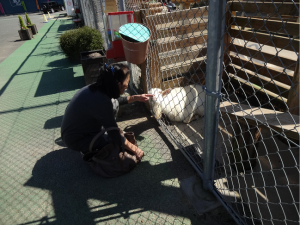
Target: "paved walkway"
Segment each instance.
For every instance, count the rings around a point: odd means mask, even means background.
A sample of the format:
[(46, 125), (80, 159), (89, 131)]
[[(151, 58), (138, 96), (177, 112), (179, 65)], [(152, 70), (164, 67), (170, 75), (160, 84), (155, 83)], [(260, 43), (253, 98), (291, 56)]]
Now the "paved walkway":
[(81, 66), (70, 62), (62, 53), (59, 47), (59, 37), (61, 33), (73, 27), (71, 20), (60, 18), (51, 21), (40, 29), (38, 35), (32, 40), (25, 43), (0, 64), (0, 207), (0, 225), (23, 224), (48, 224), (77, 225), (112, 224), (234, 224), (223, 207), (199, 217), (180, 189), (180, 180), (194, 175), (194, 171), (179, 150), (175, 149), (168, 139), (159, 128), (157, 123), (140, 103), (133, 106), (138, 108), (129, 116), (125, 114), (119, 121), (119, 126), (124, 129), (128, 127), (136, 133), (139, 146), (145, 151), (145, 157), (135, 170), (128, 174), (114, 179), (104, 179), (92, 174), (88, 167), (83, 163), (79, 154), (67, 148), (59, 142), (60, 134), (60, 125), (64, 111), (69, 101), (77, 90), (84, 86), (83, 72)]
[[(24, 42), (25, 41), (21, 41), (18, 31), (20, 28), (19, 22), (18, 15), (12, 15), (8, 16), (0, 16), (0, 31), (1, 29), (0, 36), (0, 63), (5, 60), (8, 56), (21, 46)], [(42, 13), (40, 12), (38, 13), (29, 13), (28, 15), (31, 20), (36, 26), (38, 30), (42, 27), (44, 26)], [(24, 18), (24, 14), (20, 14), (23, 18)], [(25, 19), (22, 20), (25, 22)]]

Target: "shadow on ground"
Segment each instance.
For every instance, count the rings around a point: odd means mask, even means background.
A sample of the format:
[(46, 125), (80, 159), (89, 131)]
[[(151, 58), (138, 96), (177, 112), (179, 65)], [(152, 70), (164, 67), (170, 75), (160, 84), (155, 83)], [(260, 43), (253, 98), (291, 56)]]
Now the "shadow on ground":
[[(14, 78), (15, 76), (20, 75), (20, 71), (22, 68), (28, 61), (32, 56), (36, 55), (35, 52), (38, 49), (43, 49), (43, 47), (40, 47), (41, 43), (43, 43), (43, 41), (47, 40), (47, 35), (50, 35), (51, 33), (51, 29), (56, 25), (57, 21), (57, 19), (48, 29), (45, 33), (40, 39), (35, 46), (22, 62), (17, 68), (14, 73), (12, 73), (10, 77), (5, 84), (1, 87), (0, 92), (0, 96), (3, 95), (3, 94)], [(71, 64), (70, 66), (73, 64), (67, 59), (63, 59), (65, 60), (51, 62), (50, 65), (48, 65), (49, 68), (54, 67), (61, 67), (64, 62), (65, 64), (64, 68), (66, 68), (66, 64)], [(62, 29), (62, 28), (67, 29), (72, 29), (73, 24), (63, 24), (58, 27), (63, 27), (59, 29), (63, 30)], [(48, 53), (47, 51), (46, 55), (49, 54), (48, 56), (55, 55), (55, 53), (53, 52)], [(62, 34), (59, 34), (55, 36), (58, 37)], [(47, 47), (46, 50), (49, 50)], [(65, 62), (68, 61), (67, 63)]]
[[(135, 132), (139, 146), (145, 153), (143, 160), (131, 173), (112, 179), (104, 179), (94, 174), (83, 162), (79, 153), (66, 148), (60, 140), (60, 126), (63, 114), (68, 102), (79, 88), (84, 86), (82, 70), (79, 66), (74, 67), (64, 59), (56, 60), (64, 56), (60, 52), (58, 57), (54, 57), (59, 49), (56, 32), (63, 21), (69, 24), (66, 28), (73, 25), (71, 21), (62, 20), (54, 22), (44, 29), (45, 33), (37, 42), (29, 42), (20, 53), (19, 64), (13, 65), (16, 59), (11, 59), (7, 65), (12, 66), (6, 77), (0, 90), (1, 120), (1, 147), (0, 170), (1, 174), (0, 209), (0, 224), (36, 224), (89, 225), (102, 223), (107, 224), (233, 224), (232, 220), (223, 207), (199, 216), (180, 189), (180, 181), (196, 174), (191, 166), (181, 153), (162, 132), (157, 122), (145, 108), (143, 104), (131, 104), (129, 113), (124, 112), (118, 123), (119, 127), (125, 130), (130, 130)], [(45, 48), (47, 43), (53, 43), (53, 47)]]
[(74, 75), (73, 68), (61, 69), (59, 69), (55, 68), (50, 71), (44, 72), (42, 76), (34, 97), (37, 97), (55, 94), (62, 92), (76, 90), (82, 88), (82, 84), (84, 83), (84, 79), (82, 76), (78, 77), (74, 77)]
[[(123, 113), (122, 117), (118, 122), (119, 127), (125, 130), (134, 132), (139, 146), (145, 153), (143, 160), (132, 172), (117, 178), (102, 178), (94, 174), (82, 160), (79, 153), (67, 148), (62, 148), (47, 154), (37, 161), (32, 172), (32, 176), (24, 185), (36, 188), (45, 189), (51, 192), (55, 217), (51, 218), (41, 218), (40, 223), (47, 222), (47, 224), (79, 224), (92, 225), (100, 223), (109, 224), (233, 224), (232, 220), (223, 208), (219, 208), (214, 211), (200, 216), (187, 201), (179, 186), (179, 181), (195, 174), (190, 165), (179, 150), (176, 150), (172, 144), (160, 129), (156, 121), (142, 104), (136, 104), (132, 106), (136, 109), (130, 116)], [(48, 119), (45, 123), (44, 129), (51, 129), (59, 127), (63, 116)]]

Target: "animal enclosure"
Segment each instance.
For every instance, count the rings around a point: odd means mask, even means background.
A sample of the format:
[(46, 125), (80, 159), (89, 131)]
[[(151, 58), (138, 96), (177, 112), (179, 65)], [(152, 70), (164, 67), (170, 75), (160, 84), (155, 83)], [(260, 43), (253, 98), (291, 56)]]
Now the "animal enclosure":
[[(215, 186), (234, 217), (238, 215), (240, 223), (255, 224), (259, 222), (263, 224), (295, 224), (299, 222), (298, 190), (299, 186), (299, 31), (299, 9), (295, 1), (227, 1), (226, 12), (222, 17), (225, 22), (222, 37), (224, 41), (224, 48), (222, 60), (223, 67), (219, 113), (214, 174)], [(135, 10), (136, 17), (151, 30), (151, 44), (147, 61), (141, 66), (142, 76), (146, 74), (144, 82), (144, 89), (156, 94), (151, 106), (155, 117), (197, 170), (203, 171), (203, 160), (206, 116), (196, 112), (195, 102), (201, 93), (195, 95), (185, 90), (193, 85), (203, 85), (204, 96), (207, 72), (208, 27), (209, 1), (194, 1), (179, 0), (173, 1), (177, 7), (176, 11), (170, 12), (160, 3), (147, 3), (140, 1), (125, 1), (126, 10)], [(161, 103), (160, 108), (156, 106), (157, 102)], [(187, 116), (180, 119), (182, 113)], [(202, 107), (206, 107), (204, 101)]]
[[(151, 33), (151, 37), (147, 61), (140, 65), (142, 85), (144, 92), (154, 92), (156, 98), (150, 104), (150, 108), (159, 123), (201, 176), (205, 172), (207, 144), (209, 138), (215, 157), (212, 165), (214, 184), (213, 190), (237, 222), (241, 224), (299, 224), (299, 218), (299, 49), (299, 0), (217, 1), (227, 3), (224, 13), (219, 14), (209, 10), (216, 1), (201, 0), (172, 0), (177, 9), (171, 12), (168, 7), (157, 1), (128, 0), (124, 1), (117, 1), (119, 10), (134, 11), (136, 21), (148, 27)], [(210, 42), (211, 35), (221, 31), (217, 28), (208, 26), (217, 17), (222, 23), (222, 31), (220, 37), (222, 44), (218, 50), (223, 53), (216, 62), (207, 59), (214, 53), (209, 49), (220, 44)], [(208, 134), (207, 120), (212, 112), (206, 112), (209, 97), (218, 98), (217, 111), (217, 129), (212, 138)], [(221, 77), (218, 92), (213, 92), (209, 89), (208, 80), (217, 75)], [(90, 9), (87, 18), (88, 23), (102, 27), (100, 17)], [(219, 68), (220, 74), (212, 74), (214, 67)], [(86, 12), (88, 4), (84, 3)]]

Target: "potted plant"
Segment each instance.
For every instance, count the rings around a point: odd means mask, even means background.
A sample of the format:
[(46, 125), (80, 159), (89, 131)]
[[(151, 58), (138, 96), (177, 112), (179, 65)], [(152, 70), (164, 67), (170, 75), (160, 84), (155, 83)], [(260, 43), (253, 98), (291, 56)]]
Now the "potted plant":
[(81, 58), (81, 62), (84, 74), (86, 85), (96, 82), (99, 75), (99, 71), (101, 66), (103, 66), (106, 61), (106, 58), (104, 50), (98, 49), (96, 50), (95, 50), (80, 52)]
[(19, 14), (18, 18), (19, 16), (20, 30), (18, 31), (20, 36), (21, 40), (31, 40), (33, 37), (31, 30), (32, 29), (28, 29), (25, 25), (21, 16)]
[(106, 53), (103, 46), (103, 41), (101, 33), (96, 29), (85, 26), (83, 27), (67, 31), (61, 35), (60, 40), (60, 45), (63, 51), (67, 57), (77, 62), (81, 62), (84, 74), (85, 81), (87, 85), (92, 83), (96, 81), (99, 74), (99, 70), (102, 65), (106, 62)]
[(33, 35), (37, 34), (38, 32), (36, 25), (32, 23), (27, 13), (25, 12), (26, 21), (27, 25), (28, 28), (31, 29)]

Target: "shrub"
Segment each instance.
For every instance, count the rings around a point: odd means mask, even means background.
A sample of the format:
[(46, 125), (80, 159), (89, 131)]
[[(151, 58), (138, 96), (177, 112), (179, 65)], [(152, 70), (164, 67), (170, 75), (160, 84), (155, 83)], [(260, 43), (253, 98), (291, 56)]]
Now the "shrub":
[(73, 60), (79, 61), (80, 57), (80, 52), (94, 50), (99, 49), (103, 49), (103, 41), (101, 33), (96, 29), (85, 26), (80, 28), (74, 29), (67, 31), (60, 36), (60, 44), (61, 48), (66, 56)]
[(33, 25), (31, 22), (31, 21), (27, 13), (25, 12), (26, 21), (27, 25)]
[(20, 28), (21, 30), (25, 30), (28, 29), (25, 25), (21, 16), (20, 15), (18, 16), (19, 20)]

